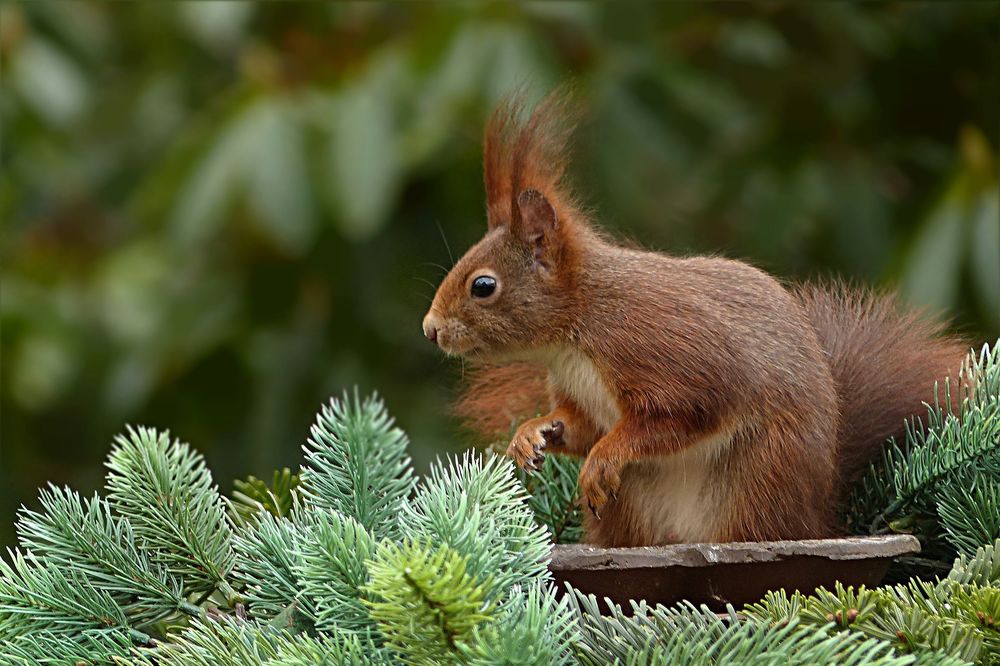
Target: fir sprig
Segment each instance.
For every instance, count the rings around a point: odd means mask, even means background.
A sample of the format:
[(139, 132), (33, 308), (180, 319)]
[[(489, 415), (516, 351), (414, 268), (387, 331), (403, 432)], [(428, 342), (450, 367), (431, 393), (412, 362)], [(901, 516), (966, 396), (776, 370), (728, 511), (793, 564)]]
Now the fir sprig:
[(301, 474), (301, 490), (308, 506), (319, 509), (331, 509), (356, 520), (378, 539), (397, 537), (399, 504), (412, 492), (415, 485), (410, 459), (406, 453), (408, 442), (406, 435), (394, 425), (383, 404), (376, 395), (361, 401), (355, 392), (354, 399), (331, 400), (321, 411), (311, 429), (311, 437), (303, 448), (305, 457)]
[(310, 666), (319, 665), (354, 666), (389, 664), (387, 653), (356, 635), (339, 635), (311, 636), (304, 634), (294, 634), (255, 623), (224, 616), (215, 619), (195, 621), (170, 641), (153, 649), (142, 651), (136, 663), (146, 666), (174, 665), (179, 666)]
[(467, 452), (460, 458), (434, 465), (415, 497), (400, 506), (401, 531), (412, 539), (430, 535), (436, 542), (445, 544), (467, 558), (469, 572), (481, 580), (492, 578), (491, 597), (496, 598), (515, 584), (528, 580), (547, 580), (549, 576), (547, 566), (550, 550), (548, 534), (534, 519), (524, 489), (515, 478), (513, 465), (508, 459), (493, 455)]
[(583, 515), (578, 495), (578, 479), (582, 462), (581, 458), (569, 456), (551, 455), (546, 456), (540, 469), (530, 475), (518, 469), (518, 478), (525, 488), (529, 496), (528, 502), (535, 515), (537, 521), (548, 528), (554, 543), (577, 543), (582, 539), (583, 533), (582, 523)]
[[(879, 464), (874, 465), (855, 490), (848, 504), (848, 525), (859, 533), (896, 531), (916, 533), (930, 557), (947, 558), (958, 552), (969, 552), (1000, 537), (1000, 375), (1000, 343), (992, 346), (984, 346), (978, 355), (970, 354), (956, 382), (946, 381), (935, 389), (935, 402), (928, 406), (927, 417), (907, 422), (905, 441), (888, 446)], [(959, 410), (953, 411), (953, 397), (958, 398)]]
[(515, 589), (502, 606), (495, 621), (475, 627), (473, 640), (459, 646), (460, 662), (472, 666), (559, 666), (573, 663), (572, 647), (578, 638), (575, 618), (567, 597), (558, 600), (549, 584), (532, 584), (525, 590)]
[(480, 581), (466, 571), (467, 559), (445, 544), (435, 547), (426, 542), (406, 541), (402, 544), (382, 543), (369, 566), (372, 581), (364, 588), (371, 598), (365, 601), (388, 644), (409, 663), (430, 665), (458, 663), (459, 650), (474, 637), (476, 629), (496, 618), (496, 604), (487, 599), (488, 582)]
[(374, 538), (358, 521), (333, 511), (317, 512), (311, 517), (313, 522), (310, 538), (300, 540), (297, 547), (299, 557), (294, 568), (304, 594), (316, 607), (316, 629), (328, 631), (369, 633), (373, 626), (373, 622), (362, 602), (361, 591), (369, 576), (366, 562), (375, 555), (376, 545)]
[[(307, 451), (301, 492), (289, 488), (272, 513), (262, 502), (233, 524), (200, 456), (188, 446), (148, 429), (131, 430), (118, 440), (109, 464), (110, 499), (84, 499), (68, 489), (50, 488), (42, 493), (40, 510), (22, 510), (18, 531), (22, 548), (0, 563), (0, 654), (8, 663), (111, 663), (115, 659), (150, 665), (235, 664), (560, 664), (929, 664), (1000, 663), (1000, 556), (1000, 542), (957, 557), (947, 579), (872, 589), (836, 587), (809, 595), (776, 592), (739, 614), (732, 609), (722, 617), (690, 605), (599, 609), (595, 598), (572, 594), (557, 600), (547, 570), (552, 525), (563, 518), (570, 483), (533, 482), (531, 499), (507, 459), (471, 454), (440, 463), (415, 487), (403, 439), (376, 399), (335, 402), (320, 418)], [(971, 465), (939, 477), (966, 486), (966, 497), (915, 516), (961, 548), (970, 547), (993, 529), (981, 512), (994, 501)], [(982, 417), (935, 421), (921, 446), (950, 446), (949, 441), (986, 434), (996, 370), (995, 353), (970, 371), (977, 389), (962, 402), (965, 412), (981, 409)], [(896, 492), (917, 476), (889, 475), (882, 487)], [(926, 496), (893, 515), (896, 526), (916, 508), (926, 511)], [(180, 610), (194, 616), (187, 625), (168, 623)], [(362, 462), (366, 454), (377, 458), (370, 468)]]
[(197, 616), (202, 610), (187, 601), (179, 580), (170, 574), (164, 566), (151, 562), (147, 553), (138, 549), (135, 535), (129, 522), (112, 514), (107, 501), (97, 496), (85, 501), (74, 491), (51, 486), (40, 493), (41, 511), (22, 509), (16, 528), (21, 545), (44, 559), (47, 564), (84, 576), (89, 582), (110, 594), (132, 623), (141, 626), (169, 618), (179, 612)]
[(261, 513), (254, 522), (245, 525), (235, 534), (234, 545), (237, 556), (237, 563), (232, 576), (240, 585), (251, 612), (256, 617), (269, 621), (285, 612), (291, 625), (304, 622), (311, 626), (315, 621), (317, 614), (314, 601), (303, 593), (303, 583), (301, 575), (303, 545), (313, 539), (311, 522), (276, 517), (269, 513)]
[[(611, 602), (602, 610), (594, 596), (572, 591), (572, 601), (581, 624), (581, 637), (577, 645), (577, 660), (586, 666), (596, 666), (610, 663), (671, 665), (776, 664), (841, 666), (845, 664), (899, 666), (914, 664), (913, 657), (898, 654), (888, 643), (851, 632), (836, 632), (830, 623), (816, 627), (798, 617), (788, 618), (779, 623), (757, 618), (741, 619), (732, 609), (722, 618), (707, 608), (684, 604), (674, 608), (651, 608), (643, 604), (633, 604), (630, 614)], [(966, 662), (943, 655), (936, 655), (935, 663), (957, 666)]]
[(93, 666), (110, 663), (121, 664), (131, 663), (133, 655), (133, 641), (128, 632), (117, 628), (111, 629), (85, 630), (74, 634), (72, 640), (66, 640), (66, 635), (56, 632), (43, 631), (21, 635), (11, 640), (0, 643), (0, 655), (4, 666), (63, 666), (69, 664), (76, 666)]
[(156, 560), (164, 562), (170, 571), (182, 579), (190, 592), (208, 593), (219, 589), (231, 605), (240, 599), (227, 580), (236, 561), (232, 546), (233, 531), (224, 505), (202, 456), (189, 446), (151, 428), (128, 428), (126, 435), (117, 437), (107, 464), (110, 471), (107, 478), (109, 501), (118, 512), (129, 517), (140, 546)]
[(102, 586), (92, 584), (82, 572), (50, 566), (44, 561), (16, 550), (9, 552), (11, 565), (0, 559), (0, 641), (12, 640), (36, 634), (71, 636), (84, 635), (89, 631), (115, 629), (126, 633), (137, 643), (149, 643), (149, 635), (132, 629), (121, 607), (117, 604), (109, 591)]

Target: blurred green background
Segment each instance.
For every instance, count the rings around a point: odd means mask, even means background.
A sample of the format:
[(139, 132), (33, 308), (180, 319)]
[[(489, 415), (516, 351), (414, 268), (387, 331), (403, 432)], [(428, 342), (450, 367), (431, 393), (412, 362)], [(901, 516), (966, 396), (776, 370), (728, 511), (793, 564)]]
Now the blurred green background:
[(215, 2), (121, 3), (34, 0), (0, 5), (2, 157), (0, 286), (2, 473), (0, 480), (0, 543), (9, 543), (15, 508), (48, 479), (90, 491), (100, 484), (111, 438), (129, 422), (167, 428), (204, 451), (224, 491), (235, 477), (295, 464), (320, 402), (346, 388), (378, 389), (412, 440), (416, 464), (467, 445), (446, 409), (461, 370), (422, 338), (419, 323), (450, 254), (462, 252), (484, 229), (479, 142), (482, 125), (497, 97), (519, 84), (536, 94), (575, 78), (590, 115), (578, 134), (574, 180), (603, 225), (646, 245), (677, 253), (714, 252), (745, 258), (786, 278), (841, 274), (865, 283), (898, 286), (911, 301), (944, 310), (966, 334), (984, 342), (1000, 335), (1000, 229), (996, 162), (1000, 90), (1000, 5), (994, 2), (804, 3), (454, 3), (356, 4)]

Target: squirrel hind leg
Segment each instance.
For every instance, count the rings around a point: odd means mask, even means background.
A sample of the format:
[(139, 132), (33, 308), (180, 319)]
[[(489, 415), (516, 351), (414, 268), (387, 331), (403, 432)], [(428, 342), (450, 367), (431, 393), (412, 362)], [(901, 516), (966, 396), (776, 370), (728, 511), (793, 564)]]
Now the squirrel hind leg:
[(638, 513), (634, 508), (628, 497), (623, 494), (616, 498), (608, 501), (599, 511), (599, 518), (587, 507), (583, 506), (585, 543), (605, 548), (646, 546), (653, 545), (651, 533), (641, 524)]
[(597, 517), (584, 503), (582, 507), (584, 519), (584, 541), (589, 544), (605, 548), (655, 546), (682, 542), (679, 536), (669, 531), (667, 527), (653, 523), (648, 508), (650, 500), (647, 474), (633, 464), (625, 469), (622, 476), (622, 484), (616, 497), (610, 500), (599, 509)]

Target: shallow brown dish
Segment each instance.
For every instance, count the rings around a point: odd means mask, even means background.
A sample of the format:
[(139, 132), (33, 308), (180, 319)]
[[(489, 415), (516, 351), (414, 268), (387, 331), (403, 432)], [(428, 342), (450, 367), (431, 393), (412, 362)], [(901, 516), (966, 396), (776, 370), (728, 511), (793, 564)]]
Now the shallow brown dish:
[(567, 582), (582, 592), (595, 595), (599, 599), (607, 597), (627, 608), (630, 599), (669, 604), (684, 600), (722, 611), (728, 602), (738, 608), (746, 603), (758, 601), (767, 591), (780, 589), (810, 592), (821, 586), (832, 587), (837, 580), (846, 585), (875, 586), (882, 580), (893, 558), (919, 552), (920, 546), (916, 538), (906, 535), (881, 536), (815, 540), (706, 544), (687, 544), (653, 547), (604, 549), (585, 545), (557, 545), (553, 547), (550, 569), (561, 590)]

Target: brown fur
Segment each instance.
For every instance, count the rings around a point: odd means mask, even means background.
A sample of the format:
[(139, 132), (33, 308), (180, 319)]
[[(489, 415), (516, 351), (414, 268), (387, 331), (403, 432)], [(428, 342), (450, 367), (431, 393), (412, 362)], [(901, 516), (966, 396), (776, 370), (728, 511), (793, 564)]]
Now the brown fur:
[[(488, 234), (462, 257), (442, 283), (423, 325), (445, 351), (494, 364), (474, 376), (458, 408), (477, 428), (495, 433), (509, 429), (512, 418), (531, 415), (541, 398), (541, 366), (547, 370), (550, 413), (522, 423), (507, 452), (529, 470), (546, 450), (586, 457), (580, 478), (589, 541), (608, 546), (643, 545), (677, 541), (746, 540), (819, 537), (837, 532), (835, 507), (844, 477), (853, 477), (889, 435), (898, 434), (904, 418), (922, 411), (921, 402), (932, 397), (934, 380), (957, 371), (967, 347), (955, 339), (939, 337), (940, 325), (898, 310), (890, 299), (840, 287), (801, 287), (791, 292), (761, 270), (737, 261), (704, 257), (682, 259), (614, 245), (594, 231), (563, 185), (565, 128), (558, 122), (566, 97), (556, 94), (526, 117), (512, 101), (502, 105), (487, 127), (484, 160), (489, 222)], [(489, 298), (472, 298), (469, 285), (479, 275), (494, 276), (499, 287)]]

